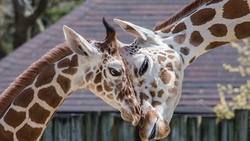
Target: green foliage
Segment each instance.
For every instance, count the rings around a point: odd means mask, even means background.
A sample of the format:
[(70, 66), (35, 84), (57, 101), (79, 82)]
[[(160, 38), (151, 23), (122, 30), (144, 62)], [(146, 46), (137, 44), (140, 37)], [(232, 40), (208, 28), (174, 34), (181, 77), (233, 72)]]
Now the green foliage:
[[(234, 110), (239, 109), (250, 109), (250, 80), (247, 80), (247, 82), (239, 87), (234, 87), (230, 84), (226, 85), (217, 84), (219, 85), (217, 85), (221, 103), (215, 106), (214, 109), (215, 114), (216, 112), (217, 117), (224, 119), (230, 119), (234, 117)], [(238, 66), (233, 66), (229, 64), (225, 64), (221, 65), (230, 73), (235, 72), (240, 73), (242, 77), (245, 77), (250, 75), (250, 44), (249, 39), (243, 39), (242, 42), (244, 43), (239, 43), (235, 42), (231, 43), (232, 47), (236, 49), (240, 55), (240, 56), (237, 60), (239, 64)], [(226, 100), (225, 95), (232, 95), (232, 99), (230, 100)]]
[(52, 3), (50, 4), (49, 8), (45, 10), (44, 14), (42, 15), (42, 19), (44, 23), (45, 26), (47, 26), (57, 21), (62, 17), (72, 10), (78, 5), (82, 2), (84, 1), (82, 0), (75, 0), (71, 1), (65, 0), (62, 2), (63, 1)]

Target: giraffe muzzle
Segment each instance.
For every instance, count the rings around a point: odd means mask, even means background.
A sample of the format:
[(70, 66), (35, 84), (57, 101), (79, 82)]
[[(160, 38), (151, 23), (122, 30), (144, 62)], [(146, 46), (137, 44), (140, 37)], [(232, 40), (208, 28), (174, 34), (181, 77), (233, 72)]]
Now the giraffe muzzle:
[(153, 129), (152, 129), (150, 134), (148, 138), (148, 140), (151, 140), (155, 138), (156, 134), (156, 123), (158, 122), (156, 122), (153, 127)]
[(168, 122), (160, 116), (157, 112), (153, 110), (149, 110), (147, 114), (143, 115), (140, 120), (138, 125), (139, 129), (139, 133), (142, 140), (145, 141), (151, 140), (153, 139), (158, 140), (156, 139), (161, 139), (167, 136), (170, 132), (170, 128)]

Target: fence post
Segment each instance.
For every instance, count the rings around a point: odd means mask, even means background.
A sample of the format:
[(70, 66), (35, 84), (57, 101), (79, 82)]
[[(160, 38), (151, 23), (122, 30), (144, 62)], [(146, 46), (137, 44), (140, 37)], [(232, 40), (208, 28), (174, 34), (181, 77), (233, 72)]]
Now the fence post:
[(223, 119), (223, 121), (222, 119), (220, 123), (221, 125), (221, 130), (220, 128), (221, 133), (220, 131), (221, 134), (220, 141), (234, 141), (234, 131), (235, 133), (234, 126), (234, 122), (233, 120), (229, 120)]
[(249, 118), (250, 114), (249, 113), (250, 111), (248, 110), (235, 110), (235, 130), (234, 134), (235, 132), (234, 138), (235, 136), (234, 140), (237, 141), (248, 141), (249, 137), (248, 138), (249, 132)]
[(188, 126), (187, 135), (187, 141), (200, 141), (201, 125), (201, 117), (199, 116), (197, 117), (189, 117), (187, 120), (187, 128)]
[(203, 119), (202, 117), (201, 130), (201, 141), (218, 141), (218, 129), (217, 118), (205, 117)]
[(98, 130), (99, 132), (99, 122), (100, 112), (89, 112), (85, 114), (85, 123), (84, 121), (85, 129), (84, 127), (86, 141), (99, 141), (98, 136), (99, 138)]
[(101, 140), (104, 141), (112, 141), (114, 140), (114, 136), (113, 132), (114, 133), (113, 129), (114, 123), (114, 118), (113, 114), (109, 113), (102, 113), (101, 118)]
[(135, 127), (129, 122), (125, 121), (119, 117), (120, 118), (115, 118), (115, 124), (116, 122), (115, 130), (117, 130), (113, 133), (116, 134), (116, 138), (115, 141), (136, 141), (140, 140), (138, 131), (137, 128), (139, 127)]
[(72, 116), (71, 119), (71, 141), (83, 141), (83, 131), (84, 133), (83, 126), (83, 119), (82, 115), (77, 115), (79, 116)]

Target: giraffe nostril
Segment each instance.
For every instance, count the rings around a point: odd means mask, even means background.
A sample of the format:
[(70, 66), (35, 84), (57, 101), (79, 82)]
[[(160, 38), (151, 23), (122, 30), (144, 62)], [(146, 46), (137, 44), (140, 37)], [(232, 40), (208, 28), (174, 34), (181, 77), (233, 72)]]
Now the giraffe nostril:
[(148, 140), (151, 140), (155, 138), (156, 134), (156, 125), (157, 121), (154, 125), (153, 129), (152, 129), (150, 134), (148, 138)]
[(141, 128), (142, 124), (143, 126), (144, 117), (141, 117), (139, 121), (138, 127)]

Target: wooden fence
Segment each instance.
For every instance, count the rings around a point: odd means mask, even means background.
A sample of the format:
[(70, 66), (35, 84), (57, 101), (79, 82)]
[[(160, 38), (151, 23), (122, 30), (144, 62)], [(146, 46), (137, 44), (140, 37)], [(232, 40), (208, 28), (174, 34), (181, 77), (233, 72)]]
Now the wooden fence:
[[(59, 116), (55, 116), (49, 124), (44, 133), (42, 137), (41, 141), (140, 141), (137, 127), (133, 127), (130, 123), (124, 121), (119, 117), (112, 113), (90, 112), (83, 115)], [(213, 117), (190, 116), (180, 115), (175, 115), (172, 119), (170, 126), (171, 126), (171, 132), (169, 136), (161, 141), (250, 141), (250, 132), (249, 123), (250, 111), (244, 110), (239, 110), (235, 112), (235, 118), (231, 120), (221, 120), (217, 118)]]

